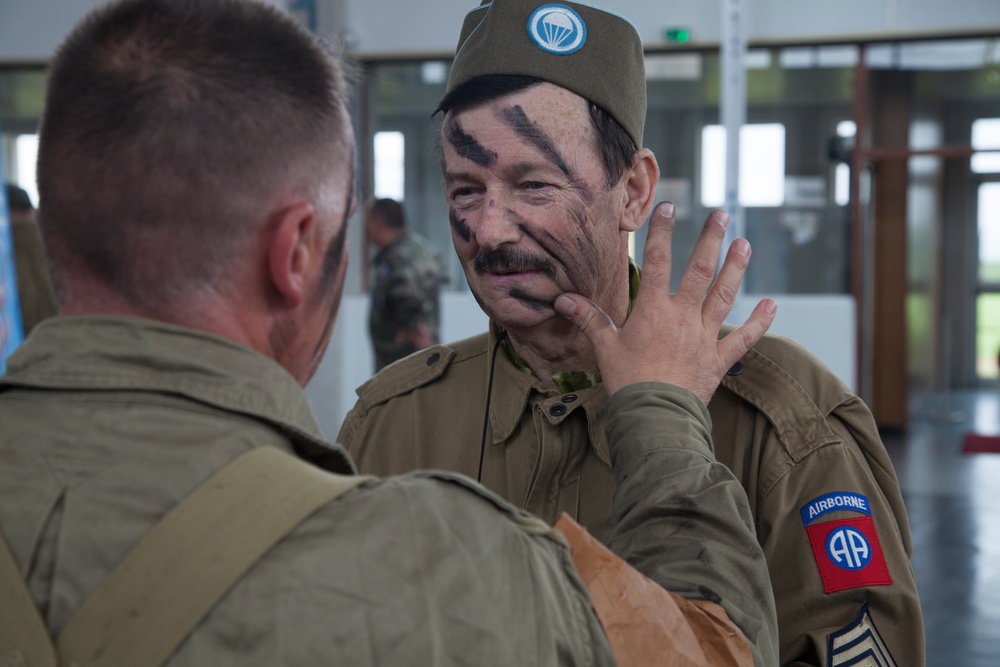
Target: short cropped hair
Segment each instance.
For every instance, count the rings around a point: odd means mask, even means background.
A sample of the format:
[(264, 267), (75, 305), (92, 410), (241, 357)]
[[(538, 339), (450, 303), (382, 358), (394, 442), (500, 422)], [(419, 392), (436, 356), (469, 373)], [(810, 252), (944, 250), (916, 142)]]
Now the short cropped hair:
[(369, 210), (370, 215), (374, 215), (381, 219), (387, 228), (395, 230), (399, 230), (405, 228), (405, 215), (404, 210), (401, 204), (395, 200), (390, 198), (381, 198), (373, 201)]
[[(606, 187), (612, 188), (633, 164), (638, 148), (626, 130), (613, 116), (591, 101), (585, 99), (606, 175)], [(443, 97), (433, 114), (458, 110), (479, 104), (544, 83), (544, 79), (522, 75), (484, 75), (472, 79), (458, 86)]]
[(64, 270), (83, 270), (105, 282), (133, 305), (167, 304), (193, 289), (220, 290), (233, 279), (234, 258), (246, 255), (261, 217), (281, 195), (325, 196), (337, 160), (353, 160), (352, 147), (341, 145), (347, 123), (345, 74), (342, 63), (316, 38), (279, 9), (250, 0), (124, 0), (94, 11), (74, 30), (58, 50), (50, 72), (38, 154), (39, 221), (60, 284)]

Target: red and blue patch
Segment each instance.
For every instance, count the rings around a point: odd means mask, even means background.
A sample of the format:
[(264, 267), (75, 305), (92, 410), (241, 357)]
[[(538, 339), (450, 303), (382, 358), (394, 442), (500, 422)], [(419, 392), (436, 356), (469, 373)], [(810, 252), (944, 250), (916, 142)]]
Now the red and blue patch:
[[(826, 594), (847, 589), (866, 586), (891, 585), (892, 581), (877, 534), (868, 499), (860, 494), (848, 492), (833, 492), (814, 499), (801, 508), (801, 514), (819, 570)], [(859, 512), (862, 516), (815, 523), (818, 518), (835, 511)]]

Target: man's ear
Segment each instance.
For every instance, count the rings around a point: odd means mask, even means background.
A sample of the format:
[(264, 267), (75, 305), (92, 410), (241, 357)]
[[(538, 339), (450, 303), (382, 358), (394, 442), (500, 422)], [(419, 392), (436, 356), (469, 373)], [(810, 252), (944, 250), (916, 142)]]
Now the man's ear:
[(306, 277), (311, 263), (317, 261), (316, 242), (314, 238), (317, 232), (317, 222), (313, 206), (305, 202), (298, 202), (283, 209), (276, 215), (277, 219), (272, 222), (267, 257), (268, 277), (283, 307), (289, 309), (297, 308), (304, 300)]
[(626, 177), (625, 189), (626, 203), (620, 223), (620, 231), (634, 232), (639, 229), (644, 223), (654, 203), (655, 190), (659, 179), (659, 168), (654, 154), (648, 149), (643, 148), (637, 152), (632, 166)]

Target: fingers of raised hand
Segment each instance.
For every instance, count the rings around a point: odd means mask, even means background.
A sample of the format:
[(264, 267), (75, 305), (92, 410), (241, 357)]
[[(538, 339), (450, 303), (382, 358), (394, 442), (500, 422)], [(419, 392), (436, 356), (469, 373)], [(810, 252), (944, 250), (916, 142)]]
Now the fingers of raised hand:
[(675, 209), (671, 202), (660, 202), (654, 209), (649, 222), (649, 228), (643, 254), (643, 269), (639, 292), (636, 298), (636, 306), (642, 309), (646, 308), (642, 304), (647, 301), (658, 301), (670, 293), (671, 255), (672, 234), (675, 222)]
[(728, 368), (742, 357), (754, 345), (761, 339), (773, 322), (778, 307), (772, 299), (763, 299), (757, 305), (754, 310), (746, 321), (719, 341), (718, 352), (720, 360), (724, 368)]
[(706, 325), (713, 327), (715, 331), (719, 329), (734, 306), (741, 283), (749, 263), (751, 251), (749, 243), (744, 239), (737, 239), (730, 247), (722, 267), (706, 298), (703, 310), (703, 318)]
[(567, 293), (559, 296), (554, 302), (553, 307), (559, 314), (573, 322), (576, 327), (586, 336), (597, 350), (601, 350), (619, 330), (608, 315), (598, 306), (588, 299), (576, 294)]
[(678, 299), (690, 304), (701, 304), (714, 278), (720, 250), (729, 221), (728, 214), (724, 211), (717, 209), (711, 212), (706, 220), (701, 233), (688, 262), (676, 295)]

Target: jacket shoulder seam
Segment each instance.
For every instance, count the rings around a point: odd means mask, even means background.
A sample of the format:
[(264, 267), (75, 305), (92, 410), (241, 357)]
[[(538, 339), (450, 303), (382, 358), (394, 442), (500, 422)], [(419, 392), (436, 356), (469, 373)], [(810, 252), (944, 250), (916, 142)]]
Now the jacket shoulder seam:
[(366, 410), (396, 397), (432, 383), (442, 377), (451, 365), (463, 362), (485, 354), (485, 333), (456, 343), (435, 345), (415, 353), (385, 368), (358, 388), (356, 392), (359, 398), (359, 404)]
[(738, 376), (726, 376), (722, 383), (724, 387), (752, 405), (765, 415), (793, 460), (797, 462), (819, 447), (842, 440), (827, 423), (827, 417), (798, 381), (779, 365), (754, 347), (741, 359), (745, 371)]

